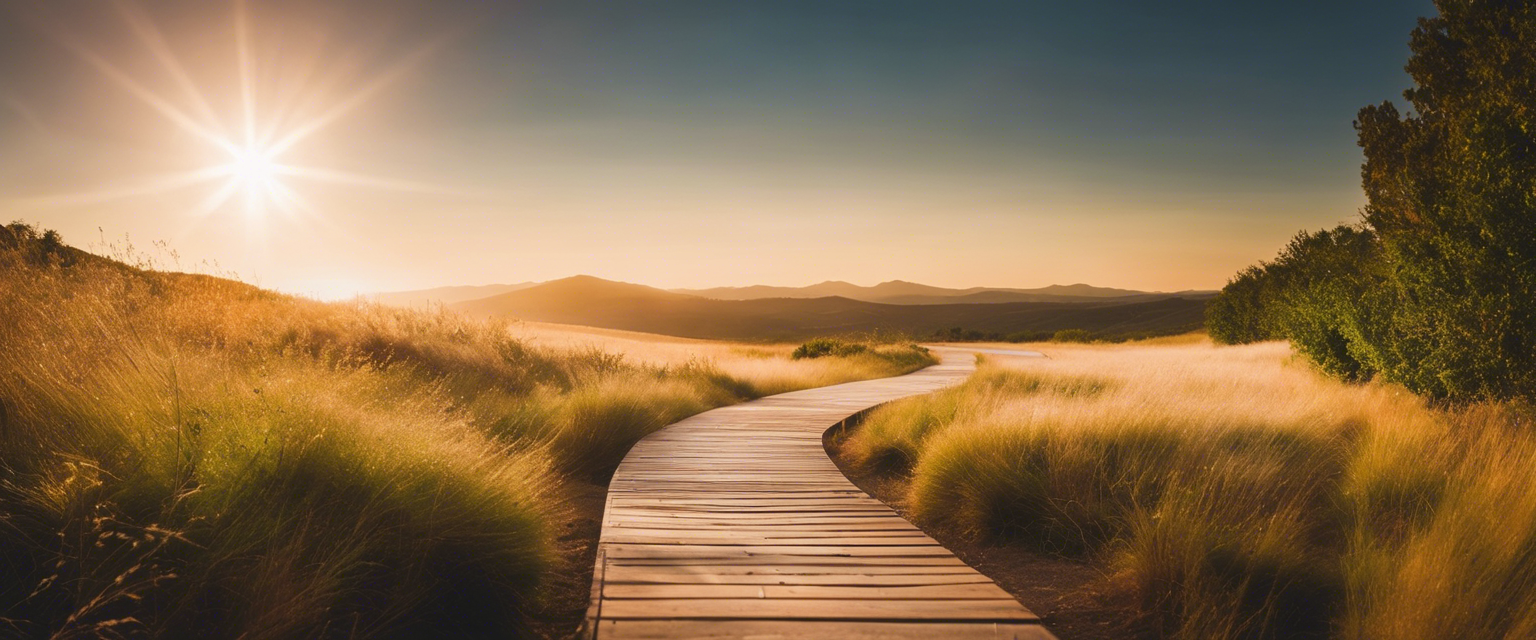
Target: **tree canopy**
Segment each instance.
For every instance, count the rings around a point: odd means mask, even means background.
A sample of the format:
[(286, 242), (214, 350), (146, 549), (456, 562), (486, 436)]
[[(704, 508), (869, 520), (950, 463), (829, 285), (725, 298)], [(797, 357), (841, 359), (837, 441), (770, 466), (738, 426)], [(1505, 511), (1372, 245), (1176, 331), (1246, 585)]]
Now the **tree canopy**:
[(1353, 380), (1380, 376), (1436, 398), (1469, 399), (1536, 396), (1536, 0), (1438, 0), (1439, 16), (1421, 19), (1410, 40), (1412, 55), (1406, 67), (1415, 85), (1404, 94), (1410, 109), (1406, 114), (1390, 101), (1363, 108), (1354, 124), (1365, 156), (1361, 179), (1368, 200), (1360, 225), (1299, 236), (1274, 263), (1261, 264), (1237, 275), (1212, 305), (1209, 320), (1213, 337), (1226, 343), (1285, 337), (1326, 370)]

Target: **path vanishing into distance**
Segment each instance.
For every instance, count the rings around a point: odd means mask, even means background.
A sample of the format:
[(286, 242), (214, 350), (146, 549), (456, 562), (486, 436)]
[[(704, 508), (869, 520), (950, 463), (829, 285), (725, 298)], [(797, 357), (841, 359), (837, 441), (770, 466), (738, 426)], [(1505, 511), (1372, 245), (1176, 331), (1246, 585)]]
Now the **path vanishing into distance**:
[(829, 428), (865, 409), (899, 398), (932, 392), (965, 380), (975, 369), (973, 350), (935, 349), (942, 363), (908, 375), (791, 392), (704, 412), (657, 431), (636, 444), (615, 472), (609, 489), (593, 579), (593, 597), (585, 626), (587, 637), (608, 640), (624, 638), (983, 638), (1052, 639), (1035, 614), (884, 504), (856, 488), (827, 457), (822, 438)]

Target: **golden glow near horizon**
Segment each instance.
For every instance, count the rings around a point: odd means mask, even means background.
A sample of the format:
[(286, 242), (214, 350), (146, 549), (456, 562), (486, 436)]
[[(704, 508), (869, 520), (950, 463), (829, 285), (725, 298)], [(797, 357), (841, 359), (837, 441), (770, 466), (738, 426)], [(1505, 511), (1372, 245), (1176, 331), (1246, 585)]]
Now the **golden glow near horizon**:
[[(930, 9), (884, 8), (908, 23), (832, 13), (869, 29), (862, 39), (799, 31), (801, 7), (762, 5), (776, 22), (734, 5), (530, 5), (498, 14), (488, 7), (414, 1), (384, 2), (57, 0), (15, 10), (38, 18), (0, 26), (0, 223), (20, 219), (55, 229), (83, 249), (129, 236), (140, 247), (162, 240), (188, 263), (166, 266), (231, 274), (261, 286), (326, 298), (437, 286), (549, 280), (581, 274), (671, 288), (904, 280), (949, 287), (1028, 287), (1074, 283), (1163, 291), (1219, 287), (1231, 273), (1276, 251), (1298, 229), (1328, 226), (1351, 217), (1362, 199), (1347, 109), (1340, 111), (1324, 157), (1309, 147), (1291, 150), (1219, 117), (1204, 117), (1178, 135), (1160, 117), (1213, 103), (1197, 97), (1175, 110), (1138, 92), (1139, 107), (1099, 100), (1069, 109), (1049, 99), (1088, 90), (1069, 69), (1055, 93), (1020, 60), (1053, 60), (1006, 34), (973, 55), (967, 44), (913, 49), (904, 38), (928, 27)], [(937, 34), (971, 33), (993, 22), (980, 7), (936, 16), (959, 23)], [(1387, 94), (1370, 87), (1334, 102), (1366, 104)], [(1115, 120), (1139, 112), (1152, 121)]]

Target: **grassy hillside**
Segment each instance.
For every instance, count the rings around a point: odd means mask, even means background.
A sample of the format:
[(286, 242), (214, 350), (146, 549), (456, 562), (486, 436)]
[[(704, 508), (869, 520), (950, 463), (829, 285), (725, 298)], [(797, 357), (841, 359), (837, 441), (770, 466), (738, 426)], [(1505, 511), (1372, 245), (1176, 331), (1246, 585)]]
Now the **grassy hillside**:
[(47, 637), (495, 637), (517, 636), (547, 617), (550, 591), (591, 565), (579, 552), (593, 541), (567, 537), (572, 486), (608, 475), (632, 442), (660, 426), (705, 409), (769, 392), (909, 371), (932, 360), (912, 348), (882, 345), (851, 357), (790, 362), (790, 348), (712, 345), (685, 359), (680, 347), (662, 362), (582, 345), (541, 344), (497, 324), (452, 315), (307, 301), (216, 278), (145, 271), (48, 243), (24, 226), (0, 227), (0, 248), (0, 636)]
[(587, 277), (576, 277), (453, 306), (473, 315), (584, 325), (697, 338), (740, 340), (800, 340), (819, 335), (888, 331), (924, 336), (956, 327), (993, 334), (1081, 329), (1097, 334), (1165, 334), (1191, 331), (1201, 326), (1206, 298), (1202, 296), (1164, 298), (1132, 302), (1116, 300), (1068, 303), (1029, 302), (1023, 303), (903, 305), (881, 304), (836, 297), (717, 300)]
[(1501, 404), (1438, 410), (1397, 386), (1339, 384), (1293, 359), (1285, 342), (1223, 348), (1185, 338), (1182, 343), (1127, 346), (1039, 346), (1050, 358), (991, 360), (963, 387), (879, 408), (840, 448), (849, 462), (905, 482), (908, 507), (922, 524), (998, 545), (1019, 545), (1090, 559), (1105, 571), (1108, 589), (1132, 594), (1140, 609), (1126, 612), (1157, 638), (1493, 639), (1534, 637), (1536, 627), (1536, 451), (1530, 411)]

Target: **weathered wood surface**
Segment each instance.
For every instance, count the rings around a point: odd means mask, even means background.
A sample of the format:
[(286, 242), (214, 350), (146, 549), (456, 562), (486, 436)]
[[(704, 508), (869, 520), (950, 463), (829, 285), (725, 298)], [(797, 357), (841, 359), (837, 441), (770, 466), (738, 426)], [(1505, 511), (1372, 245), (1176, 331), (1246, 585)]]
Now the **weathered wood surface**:
[(1052, 639), (1037, 617), (997, 586), (887, 507), (852, 485), (826, 456), (821, 436), (830, 427), (864, 409), (902, 397), (931, 392), (964, 380), (975, 368), (969, 352), (942, 350), (943, 363), (906, 376), (839, 385), (778, 395), (693, 416), (652, 434), (633, 447), (612, 478), (598, 552), (586, 636), (606, 640), (629, 638), (983, 638)]

